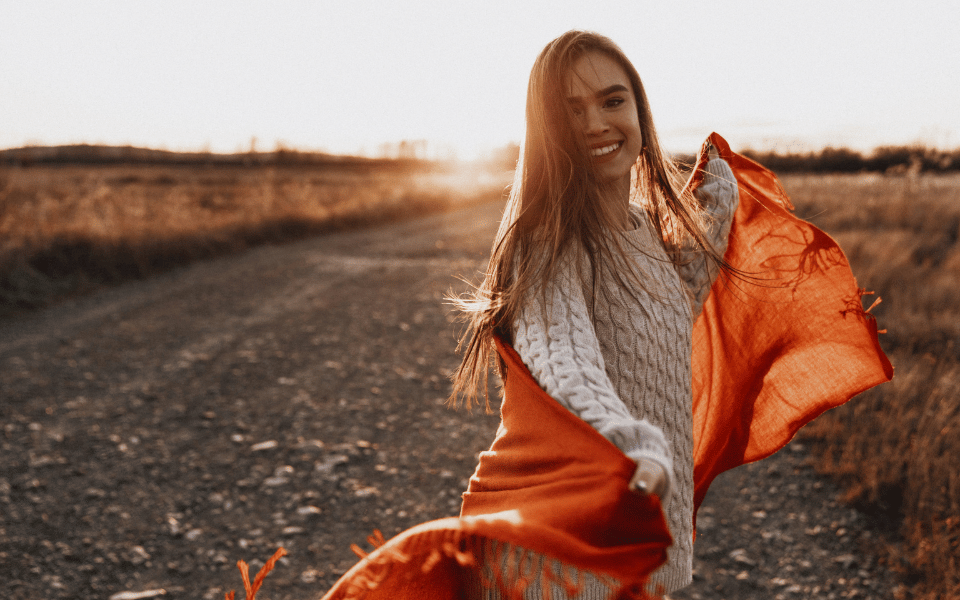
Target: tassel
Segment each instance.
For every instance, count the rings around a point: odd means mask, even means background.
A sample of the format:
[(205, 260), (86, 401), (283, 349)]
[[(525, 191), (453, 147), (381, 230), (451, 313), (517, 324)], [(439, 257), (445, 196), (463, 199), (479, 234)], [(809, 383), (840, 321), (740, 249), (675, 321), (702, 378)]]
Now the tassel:
[[(287, 554), (287, 551), (281, 547), (274, 554), (265, 564), (257, 574), (252, 584), (249, 579), (249, 566), (245, 561), (239, 560), (237, 565), (241, 575), (244, 586), (246, 600), (254, 600), (257, 592), (261, 586), (266, 575), (272, 570), (279, 559)], [(235, 592), (231, 591), (225, 594), (225, 600), (235, 600)]]
[[(875, 316), (871, 312), (875, 307), (882, 303), (882, 298), (879, 296), (877, 296), (870, 306), (862, 313), (875, 321)], [(866, 290), (862, 288), (857, 291), (861, 297), (867, 295), (875, 295), (875, 292)], [(877, 332), (879, 334), (886, 334), (888, 329), (878, 329)]]
[(384, 545), (386, 541), (382, 533), (379, 529), (375, 529), (372, 535), (368, 536), (367, 540), (370, 544), (376, 548), (379, 548)]

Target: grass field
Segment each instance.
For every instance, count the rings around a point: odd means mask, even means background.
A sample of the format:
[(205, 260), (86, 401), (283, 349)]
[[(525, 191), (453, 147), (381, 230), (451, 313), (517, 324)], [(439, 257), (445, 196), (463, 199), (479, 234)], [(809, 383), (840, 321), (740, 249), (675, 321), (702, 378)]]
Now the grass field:
[(59, 298), (106, 283), (143, 277), (194, 261), (264, 243), (278, 243), (331, 230), (362, 226), (499, 197), (511, 175), (480, 167), (414, 163), (401, 168), (386, 166), (350, 168), (287, 165), (250, 167), (230, 165), (58, 166), (0, 167), (0, 314), (42, 306)]
[[(842, 480), (848, 501), (876, 517), (878, 526), (890, 535), (885, 558), (891, 567), (902, 571), (919, 598), (960, 597), (960, 343), (960, 175), (791, 175), (781, 178), (799, 213), (835, 237), (847, 253), (861, 286), (876, 292), (884, 300), (873, 312), (887, 332), (880, 340), (896, 367), (896, 379), (823, 416), (801, 432), (817, 450), (820, 470)], [(0, 167), (0, 314), (33, 308), (94, 286), (141, 277), (196, 260), (264, 243), (277, 243), (338, 228), (358, 226), (500, 197), (510, 174), (422, 166), (411, 171), (304, 167), (171, 166)]]

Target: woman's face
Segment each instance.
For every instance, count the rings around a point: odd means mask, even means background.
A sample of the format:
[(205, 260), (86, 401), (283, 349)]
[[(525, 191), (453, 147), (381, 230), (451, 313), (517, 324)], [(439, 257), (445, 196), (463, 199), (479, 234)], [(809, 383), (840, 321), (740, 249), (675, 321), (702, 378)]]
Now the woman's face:
[(629, 189), (631, 168), (637, 160), (642, 148), (643, 142), (638, 116), (637, 103), (629, 77), (619, 63), (604, 53), (593, 51), (585, 54), (574, 62), (565, 83), (567, 98), (585, 137), (592, 158), (603, 181), (625, 185)]

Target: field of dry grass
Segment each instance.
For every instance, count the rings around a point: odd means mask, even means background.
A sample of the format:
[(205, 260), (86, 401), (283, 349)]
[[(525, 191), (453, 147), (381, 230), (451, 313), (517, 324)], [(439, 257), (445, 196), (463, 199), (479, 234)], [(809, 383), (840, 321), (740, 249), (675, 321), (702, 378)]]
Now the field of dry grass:
[[(895, 380), (816, 420), (801, 433), (819, 450), (819, 468), (843, 481), (848, 501), (872, 514), (891, 537), (886, 560), (914, 583), (917, 598), (960, 597), (960, 360), (960, 175), (790, 175), (781, 178), (799, 213), (835, 237), (847, 253), (860, 284), (881, 296), (884, 302), (873, 311), (887, 332), (880, 340), (897, 368)], [(47, 166), (26, 168), (0, 167), (0, 313), (32, 308), (89, 287), (144, 276), (196, 260), (264, 243), (274, 243), (337, 228), (367, 224), (499, 197), (510, 174), (425, 168), (412, 172), (392, 170), (336, 170), (313, 167)]]
[(881, 327), (889, 331), (880, 338), (897, 370), (894, 380), (821, 417), (806, 428), (803, 434), (818, 443), (820, 469), (843, 481), (847, 500), (871, 513), (893, 536), (888, 559), (891, 566), (903, 571), (918, 598), (960, 598), (960, 357), (960, 175), (888, 176), (875, 175), (821, 176), (792, 175), (781, 180), (800, 214), (834, 236), (847, 253), (860, 284), (882, 296), (882, 303), (874, 311)]
[(0, 313), (41, 306), (60, 297), (98, 285), (147, 276), (186, 263), (264, 243), (277, 243), (326, 231), (376, 223), (499, 197), (510, 176), (477, 167), (422, 163), (399, 168), (387, 166), (343, 169), (332, 166), (192, 166), (188, 165), (140, 166), (60, 166), (0, 167)]

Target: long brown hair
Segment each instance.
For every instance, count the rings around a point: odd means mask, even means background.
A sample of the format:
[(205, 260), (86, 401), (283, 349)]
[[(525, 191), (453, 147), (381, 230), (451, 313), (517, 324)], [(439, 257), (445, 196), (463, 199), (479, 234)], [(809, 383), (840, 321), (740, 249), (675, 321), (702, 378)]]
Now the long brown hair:
[[(619, 215), (611, 203), (600, 201), (608, 191), (598, 178), (585, 139), (566, 99), (565, 82), (574, 62), (587, 53), (600, 52), (615, 60), (629, 77), (636, 101), (643, 146), (631, 177), (631, 201), (643, 205), (670, 251), (690, 243), (700, 245), (710, 259), (723, 266), (722, 259), (707, 241), (699, 205), (690, 193), (681, 195), (682, 181), (676, 166), (664, 157), (654, 126), (649, 105), (639, 74), (618, 46), (607, 37), (591, 32), (569, 31), (548, 44), (535, 61), (529, 79), (526, 104), (526, 133), (508, 200), (482, 284), (466, 296), (451, 299), (468, 324), (458, 347), (465, 349), (463, 359), (453, 378), (453, 390), (450, 400), (455, 406), (462, 397), (471, 407), (482, 387), (488, 401), (487, 378), (495, 353), (493, 336), (500, 336), (512, 344), (512, 325), (529, 293), (554, 276), (560, 259), (571, 244), (583, 249), (589, 260), (590, 278), (596, 288), (599, 264), (625, 252), (619, 237), (608, 234), (617, 228)], [(642, 273), (613, 273), (624, 286), (623, 277), (642, 280)]]

